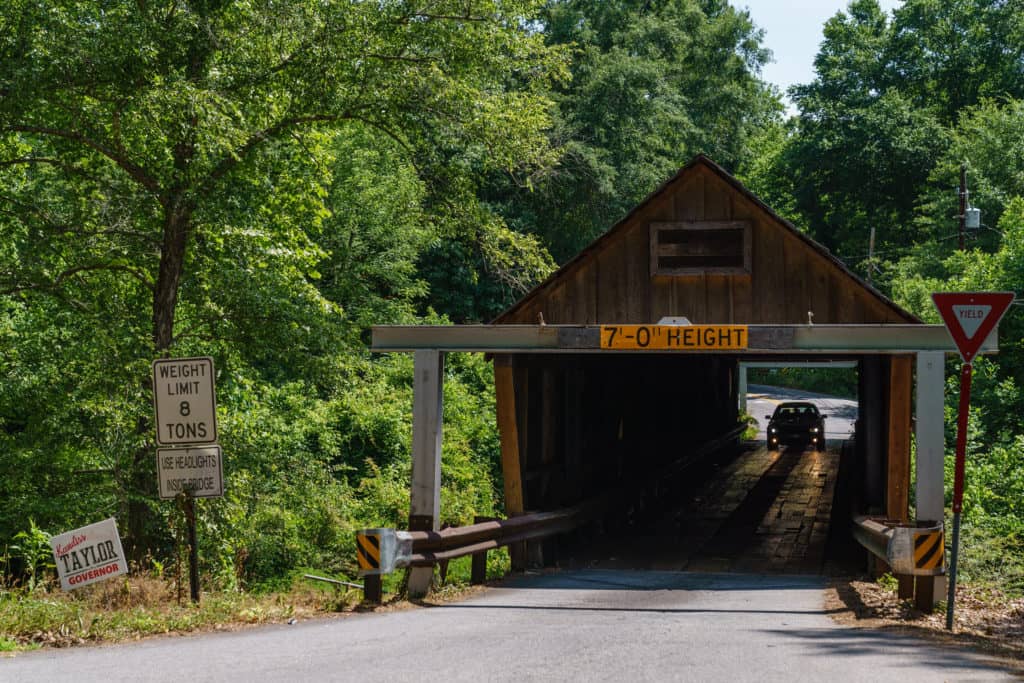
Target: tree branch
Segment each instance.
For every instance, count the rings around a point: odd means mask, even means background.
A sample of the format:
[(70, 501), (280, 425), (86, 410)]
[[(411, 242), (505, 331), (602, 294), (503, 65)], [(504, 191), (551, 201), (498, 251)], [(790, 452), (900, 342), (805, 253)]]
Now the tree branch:
[(438, 20), (453, 21), (464, 21), (478, 23), (484, 23), (492, 21), (494, 17), (482, 16), (472, 16), (467, 13), (466, 15), (456, 15), (434, 14), (422, 12), (417, 12), (408, 16), (415, 19), (424, 19), (434, 21)]
[(84, 272), (107, 271), (124, 272), (138, 280), (151, 291), (156, 287), (145, 271), (131, 266), (120, 264), (96, 263), (98, 264), (86, 264), (72, 267), (63, 271), (50, 283), (29, 283), (16, 285), (0, 290), (0, 295), (8, 295), (21, 292), (37, 290), (48, 291), (58, 290), (66, 280), (73, 276)]
[(269, 127), (255, 133), (244, 143), (225, 157), (215, 166), (201, 186), (200, 191), (207, 189), (227, 174), (263, 142), (273, 139), (292, 128), (309, 123), (327, 122), (339, 120), (346, 117), (342, 115), (318, 114), (300, 117), (295, 117), (284, 119)]
[(19, 165), (40, 164), (51, 165), (59, 168), (70, 174), (74, 174), (89, 178), (93, 177), (82, 169), (67, 163), (59, 159), (46, 157), (19, 157), (0, 161), (0, 167)]
[(159, 184), (145, 169), (109, 147), (78, 132), (40, 126), (18, 125), (4, 127), (5, 131), (28, 133), (56, 137), (77, 142), (93, 149), (111, 160), (129, 175), (132, 179), (151, 192), (163, 203), (164, 201)]

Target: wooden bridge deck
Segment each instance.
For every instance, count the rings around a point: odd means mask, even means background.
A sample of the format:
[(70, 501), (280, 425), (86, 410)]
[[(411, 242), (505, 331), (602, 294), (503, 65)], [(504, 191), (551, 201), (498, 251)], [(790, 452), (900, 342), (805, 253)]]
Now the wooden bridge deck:
[(763, 447), (745, 452), (712, 472), (708, 477), (653, 523), (636, 523), (615, 534), (601, 537), (572, 553), (569, 565), (608, 568), (768, 573), (822, 573), (840, 461), (836, 448), (825, 452), (790, 450), (771, 452)]

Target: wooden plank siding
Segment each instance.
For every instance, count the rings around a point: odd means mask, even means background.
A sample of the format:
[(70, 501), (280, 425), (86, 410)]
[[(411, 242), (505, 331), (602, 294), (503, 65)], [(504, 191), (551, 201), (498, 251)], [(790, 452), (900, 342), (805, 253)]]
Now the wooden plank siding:
[(907, 521), (909, 505), (912, 416), (913, 372), (915, 357), (910, 355), (893, 355), (890, 361), (889, 391), (888, 398), (888, 448), (886, 486), (887, 493), (886, 508), (886, 517)]
[[(707, 322), (706, 307), (707, 300), (705, 275), (691, 275), (667, 278), (666, 284), (673, 288), (675, 309), (666, 315), (684, 316), (694, 323)], [(684, 221), (693, 221), (704, 220), (704, 174), (699, 172), (682, 185), (675, 197), (675, 220)]]
[[(918, 322), (913, 317), (876, 293), (831, 258), (828, 253), (779, 219), (713, 164), (694, 162), (649, 200), (583, 252), (578, 257), (495, 322), (536, 324), (540, 312), (548, 324), (652, 323), (666, 316), (687, 316), (693, 323), (807, 324), (807, 311), (814, 311), (814, 323), (863, 323)], [(652, 277), (650, 223), (676, 221), (749, 221), (751, 228), (751, 272), (747, 274), (707, 274)]]
[[(810, 310), (815, 324), (917, 323), (921, 322), (867, 285), (824, 249), (798, 232), (712, 161), (699, 156), (624, 218), (493, 322), (497, 324), (537, 324), (541, 314), (546, 324), (654, 323), (667, 316), (685, 316), (696, 324), (807, 324)], [(508, 514), (578, 502), (587, 492), (621, 484), (624, 469), (650, 467), (677, 451), (679, 445), (709, 438), (734, 423), (737, 411), (736, 359), (711, 356), (600, 354), (557, 357), (523, 353), (512, 358), (495, 356), (495, 375)], [(890, 483), (877, 502), (895, 516), (906, 515), (906, 445), (901, 439), (886, 440), (873, 432), (879, 442), (872, 476)], [(887, 404), (883, 385), (877, 387), (877, 415), (868, 416), (872, 429), (882, 430), (885, 421), (909, 435), (909, 377), (906, 362), (895, 360), (890, 378), (888, 366), (877, 368), (877, 379), (893, 382)], [(653, 253), (678, 257), (686, 274), (658, 275), (652, 263), (652, 225), (656, 223), (674, 223), (694, 232), (655, 242)], [(743, 225), (743, 264), (733, 262), (735, 238), (698, 237), (727, 222)], [(703, 254), (718, 258), (719, 271), (691, 272), (696, 268), (683, 259)], [(526, 554), (514, 548), (514, 564), (522, 568)]]

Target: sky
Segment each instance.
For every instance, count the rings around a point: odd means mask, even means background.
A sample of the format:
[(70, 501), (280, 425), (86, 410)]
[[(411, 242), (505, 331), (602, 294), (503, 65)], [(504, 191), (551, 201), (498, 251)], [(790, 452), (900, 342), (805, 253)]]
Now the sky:
[[(822, 40), (822, 30), (824, 23), (838, 11), (845, 11), (849, 0), (732, 0), (731, 4), (739, 8), (747, 8), (755, 24), (765, 30), (764, 45), (773, 52), (774, 62), (766, 65), (763, 70), (763, 79), (777, 85), (783, 93), (791, 85), (810, 82), (814, 78), (813, 61)], [(890, 12), (895, 7), (902, 4), (902, 0), (878, 0), (883, 11)]]

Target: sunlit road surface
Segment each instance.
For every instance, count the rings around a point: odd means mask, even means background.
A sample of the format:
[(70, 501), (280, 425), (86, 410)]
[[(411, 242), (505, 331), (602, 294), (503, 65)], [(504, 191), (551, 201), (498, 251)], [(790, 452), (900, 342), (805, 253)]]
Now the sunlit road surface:
[(830, 681), (897, 682), (1014, 680), (1008, 673), (958, 649), (934, 647), (904, 634), (843, 627), (831, 619), (824, 606), (825, 582), (818, 577), (585, 570), (516, 578), (468, 599), (442, 606), (248, 629), (239, 632), (153, 639), (128, 645), (35, 652), (0, 661), (0, 681), (125, 681), (643, 681)]
[(825, 425), (827, 441), (848, 439), (853, 433), (858, 410), (857, 401), (839, 398), (793, 389), (761, 385), (748, 385), (747, 412), (758, 420), (758, 439), (764, 440), (768, 420), (765, 416), (770, 416), (779, 403), (787, 401), (806, 401), (814, 404), (822, 414), (826, 415)]

